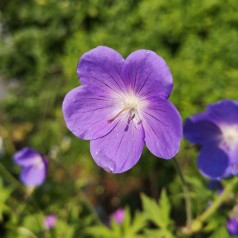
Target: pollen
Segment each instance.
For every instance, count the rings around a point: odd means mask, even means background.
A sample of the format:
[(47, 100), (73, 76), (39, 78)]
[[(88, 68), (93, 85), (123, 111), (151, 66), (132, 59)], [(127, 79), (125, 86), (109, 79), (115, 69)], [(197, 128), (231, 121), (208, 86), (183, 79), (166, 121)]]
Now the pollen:
[(127, 108), (129, 110), (134, 110), (132, 111), (139, 109), (140, 102), (139, 98), (133, 95), (129, 95), (125, 97), (125, 101), (124, 102), (125, 108)]

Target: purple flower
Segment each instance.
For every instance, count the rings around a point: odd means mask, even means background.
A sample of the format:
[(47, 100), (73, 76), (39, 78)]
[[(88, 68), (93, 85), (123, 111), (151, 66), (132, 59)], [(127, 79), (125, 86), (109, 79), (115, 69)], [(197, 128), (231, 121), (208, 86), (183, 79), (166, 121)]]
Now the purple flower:
[(193, 143), (203, 146), (202, 147), (200, 154), (198, 158), (198, 166), (201, 173), (207, 177), (214, 179), (220, 179), (232, 175), (238, 175), (238, 102), (230, 100), (224, 100), (207, 106), (206, 112), (199, 113), (187, 119), (184, 126), (184, 137)]
[(82, 85), (70, 91), (66, 96), (63, 103), (63, 111), (66, 124), (69, 130), (78, 137), (87, 140), (91, 140), (90, 145), (91, 154), (96, 163), (105, 170), (112, 173), (121, 173), (130, 169), (138, 162), (145, 144), (154, 155), (166, 159), (171, 159), (178, 152), (182, 135), (182, 127), (181, 118), (177, 110), (171, 102), (167, 100), (171, 92), (173, 85), (172, 77), (169, 68), (163, 59), (152, 51), (146, 50), (139, 50), (132, 53), (125, 59), (117, 52), (110, 48), (102, 46), (100, 46), (84, 54), (79, 61), (77, 68), (77, 73), (80, 79)]
[(31, 148), (25, 147), (24, 148), (17, 152), (15, 154), (13, 158), (15, 163), (23, 168), (22, 169), (20, 176), (20, 180), (27, 186), (34, 186), (41, 185), (44, 181), (46, 177), (47, 167), (47, 163), (44, 157), (37, 151)]
[(222, 194), (224, 189), (223, 190), (223, 186), (221, 182), (217, 180), (210, 180), (208, 183), (208, 188), (213, 191), (217, 191), (220, 196)]
[(228, 219), (226, 226), (228, 231), (230, 234), (231, 235), (233, 236), (238, 235), (238, 219), (235, 217), (231, 217), (233, 218)]
[(124, 209), (120, 208), (118, 209), (111, 215), (111, 219), (113, 219), (116, 223), (121, 224), (124, 220), (125, 216), (125, 212)]
[(54, 214), (50, 214), (46, 216), (45, 215), (44, 222), (44, 228), (47, 230), (49, 230), (55, 227), (57, 220), (57, 216)]

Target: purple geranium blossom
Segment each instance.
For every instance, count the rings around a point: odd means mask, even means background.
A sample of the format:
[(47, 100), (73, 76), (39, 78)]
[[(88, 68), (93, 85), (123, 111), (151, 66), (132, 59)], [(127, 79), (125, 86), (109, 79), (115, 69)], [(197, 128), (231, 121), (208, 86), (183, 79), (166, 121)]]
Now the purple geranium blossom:
[(238, 235), (238, 219), (235, 217), (231, 217), (233, 218), (228, 219), (226, 226), (228, 231), (230, 234), (231, 235), (233, 236)]
[(44, 228), (48, 230), (49, 230), (55, 227), (57, 220), (57, 216), (54, 214), (50, 214), (44, 217)]
[(214, 179), (220, 179), (232, 175), (238, 175), (238, 101), (224, 100), (207, 106), (206, 112), (199, 113), (187, 119), (184, 126), (184, 137), (193, 143), (203, 146), (202, 147), (200, 154), (198, 158), (198, 166), (201, 173), (207, 177)]
[(209, 189), (213, 191), (217, 191), (220, 196), (222, 194), (224, 189), (223, 190), (223, 186), (222, 183), (218, 180), (210, 180), (208, 183), (208, 185)]
[(41, 185), (44, 181), (46, 177), (47, 169), (47, 162), (45, 158), (37, 151), (31, 148), (25, 147), (24, 148), (17, 152), (15, 154), (13, 158), (15, 163), (23, 168), (22, 169), (20, 176), (20, 180), (27, 186), (36, 186)]
[(121, 208), (117, 209), (111, 216), (111, 220), (112, 218), (116, 223), (120, 224), (124, 221), (125, 215), (125, 210)]
[(182, 133), (182, 124), (180, 114), (171, 102), (167, 100), (171, 92), (173, 85), (172, 75), (166, 63), (162, 58), (152, 51), (146, 50), (139, 50), (132, 53), (125, 59), (117, 52), (110, 48), (104, 46), (100, 46), (84, 54), (80, 59), (77, 68), (77, 73), (82, 85), (70, 91), (66, 96), (63, 103), (63, 111), (66, 124), (69, 130), (78, 137), (87, 140), (91, 140), (90, 145), (91, 154), (96, 163), (108, 172), (115, 173), (121, 173), (130, 169), (138, 162), (145, 144), (154, 155), (166, 159), (171, 159), (179, 150)]

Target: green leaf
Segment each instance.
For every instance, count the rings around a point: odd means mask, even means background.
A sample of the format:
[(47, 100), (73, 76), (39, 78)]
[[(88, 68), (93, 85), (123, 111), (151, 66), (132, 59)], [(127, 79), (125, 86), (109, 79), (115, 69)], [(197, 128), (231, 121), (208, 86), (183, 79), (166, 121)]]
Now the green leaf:
[(85, 229), (85, 233), (91, 235), (96, 238), (121, 238), (121, 236), (117, 234), (114, 234), (114, 230), (110, 229), (103, 225), (96, 225), (98, 226), (87, 227), (89, 228)]
[(146, 230), (145, 233), (145, 237), (154, 238), (175, 238), (175, 237), (169, 230), (165, 229), (155, 229), (153, 230)]
[(225, 225), (223, 226), (221, 226), (217, 228), (214, 232), (209, 238), (229, 238), (230, 236), (228, 233), (226, 228)]
[(135, 238), (139, 236), (138, 233), (141, 232), (146, 225), (146, 220), (144, 215), (142, 214), (144, 213), (136, 212), (135, 214), (133, 218), (133, 220), (130, 214), (128, 209), (126, 209), (126, 214), (124, 222), (121, 224), (123, 229), (123, 237), (126, 238)]
[(162, 190), (160, 200), (159, 205), (161, 212), (160, 214), (162, 219), (163, 219), (164, 223), (168, 226), (170, 223), (170, 214), (171, 208), (169, 200), (167, 194), (165, 190)]
[(159, 203), (155, 203), (157, 202), (144, 195), (142, 195), (142, 203), (146, 218), (156, 224), (158, 227), (162, 227), (164, 228), (168, 227), (171, 223), (170, 218), (170, 205), (169, 200), (167, 196), (167, 194), (165, 190), (164, 189), (161, 193), (161, 197), (160, 198)]

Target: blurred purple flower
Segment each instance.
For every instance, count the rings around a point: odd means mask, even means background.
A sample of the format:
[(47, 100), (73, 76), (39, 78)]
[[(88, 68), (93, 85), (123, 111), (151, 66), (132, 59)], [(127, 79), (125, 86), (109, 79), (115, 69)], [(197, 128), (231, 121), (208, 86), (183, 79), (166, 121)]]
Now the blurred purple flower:
[(219, 179), (233, 175), (238, 175), (238, 105), (238, 101), (224, 100), (207, 106), (206, 112), (199, 113), (187, 119), (184, 126), (184, 137), (193, 143), (203, 146), (202, 147), (200, 154), (198, 158), (198, 166), (201, 173), (207, 177), (214, 179)]
[(44, 222), (44, 228), (48, 230), (49, 230), (55, 227), (57, 220), (57, 216), (54, 214), (50, 214), (46, 216), (45, 215)]
[(118, 209), (111, 215), (111, 219), (113, 219), (116, 223), (121, 224), (124, 220), (125, 216), (125, 212), (124, 209), (120, 208)]
[(17, 152), (15, 154), (13, 158), (15, 163), (23, 168), (22, 169), (20, 176), (20, 180), (27, 186), (36, 186), (41, 185), (44, 181), (46, 177), (47, 169), (47, 162), (45, 158), (37, 151), (31, 148), (25, 147), (24, 148)]
[(70, 91), (66, 96), (63, 103), (63, 111), (66, 124), (69, 130), (78, 137), (87, 140), (91, 140), (90, 145), (91, 154), (96, 163), (105, 170), (112, 173), (121, 173), (130, 169), (138, 162), (145, 144), (154, 155), (166, 159), (171, 159), (179, 150), (182, 133), (182, 124), (180, 114), (171, 102), (167, 100), (173, 88), (173, 82), (170, 70), (166, 63), (162, 58), (152, 51), (146, 50), (139, 50), (132, 53), (125, 59), (117, 52), (110, 48), (102, 46), (100, 46), (84, 54), (79, 61), (77, 68), (78, 76), (82, 85)]
[(233, 218), (228, 219), (226, 226), (228, 231), (230, 234), (231, 235), (233, 236), (238, 235), (238, 219), (235, 217), (231, 217)]
[(221, 195), (224, 189), (223, 190), (223, 186), (221, 182), (217, 180), (210, 180), (208, 183), (208, 185), (209, 189), (213, 191), (217, 191), (219, 195)]

